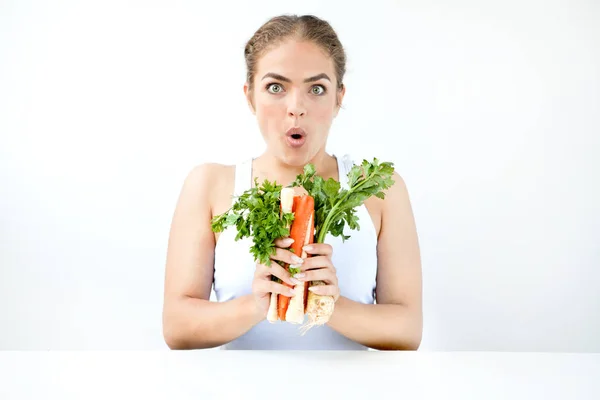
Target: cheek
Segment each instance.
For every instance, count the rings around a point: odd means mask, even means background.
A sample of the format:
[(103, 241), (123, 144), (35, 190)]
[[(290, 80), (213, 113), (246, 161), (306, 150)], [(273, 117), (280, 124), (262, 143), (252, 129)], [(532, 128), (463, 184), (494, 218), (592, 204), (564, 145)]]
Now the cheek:
[(327, 102), (324, 101), (320, 104), (316, 104), (312, 111), (313, 119), (321, 125), (328, 126), (331, 124), (334, 114), (334, 110), (332, 106)]
[(272, 130), (277, 128), (277, 125), (282, 119), (285, 115), (285, 108), (281, 102), (267, 101), (262, 101), (257, 104), (256, 114), (259, 125), (263, 129), (263, 133), (267, 134), (271, 133)]
[(321, 107), (314, 113), (315, 117), (318, 121), (322, 123), (326, 123), (331, 121), (333, 117), (333, 111), (330, 107), (326, 106), (328, 107)]

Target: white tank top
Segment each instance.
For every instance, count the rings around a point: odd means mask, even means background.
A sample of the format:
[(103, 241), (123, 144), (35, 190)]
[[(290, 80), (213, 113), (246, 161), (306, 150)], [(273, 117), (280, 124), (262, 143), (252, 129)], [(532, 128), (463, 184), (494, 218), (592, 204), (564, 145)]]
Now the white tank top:
[[(377, 269), (377, 242), (376, 231), (371, 218), (365, 206), (361, 204), (356, 213), (359, 220), (360, 230), (350, 230), (346, 225), (344, 233), (352, 237), (343, 243), (340, 237), (326, 236), (325, 242), (333, 246), (332, 262), (336, 268), (341, 295), (357, 302), (368, 304), (373, 304)], [(233, 349), (338, 350), (368, 350), (364, 346), (348, 339), (325, 325), (313, 327), (304, 336), (300, 334), (299, 325), (282, 322), (273, 323), (263, 320), (242, 336), (221, 347), (223, 349)], [(218, 301), (223, 302), (251, 293), (251, 285), (256, 264), (249, 251), (251, 238), (235, 241), (236, 227), (230, 227), (220, 234), (215, 250), (214, 279), (214, 290)], [(252, 158), (236, 164), (234, 196), (238, 196), (251, 187), (252, 181)], [(347, 188), (347, 175), (354, 162), (346, 155), (341, 159), (337, 158), (340, 183), (343, 188)]]

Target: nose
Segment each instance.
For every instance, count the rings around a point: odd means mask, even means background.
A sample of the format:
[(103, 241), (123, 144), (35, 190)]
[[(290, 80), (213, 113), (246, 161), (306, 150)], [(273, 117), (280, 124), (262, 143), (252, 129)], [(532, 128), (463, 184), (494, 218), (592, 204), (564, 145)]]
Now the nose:
[(296, 106), (291, 106), (288, 108), (288, 112), (289, 116), (295, 117), (299, 117), (304, 116), (306, 112), (303, 108)]
[(289, 96), (288, 111), (288, 115), (292, 117), (300, 117), (306, 115), (306, 109), (303, 104), (300, 94), (293, 94)]

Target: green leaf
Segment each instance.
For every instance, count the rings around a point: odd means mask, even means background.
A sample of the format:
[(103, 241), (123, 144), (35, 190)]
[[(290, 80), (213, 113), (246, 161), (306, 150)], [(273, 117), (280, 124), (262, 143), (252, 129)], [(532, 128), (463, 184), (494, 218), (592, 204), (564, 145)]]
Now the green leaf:
[(289, 271), (291, 275), (294, 275), (300, 273), (301, 270), (300, 267), (289, 267)]
[(227, 225), (231, 225), (236, 224), (239, 219), (240, 219), (240, 215), (233, 213), (228, 215), (227, 214), (226, 223)]
[(325, 183), (323, 188), (324, 194), (324, 196), (328, 199), (331, 204), (333, 204), (338, 193), (340, 189), (340, 182), (330, 178)]

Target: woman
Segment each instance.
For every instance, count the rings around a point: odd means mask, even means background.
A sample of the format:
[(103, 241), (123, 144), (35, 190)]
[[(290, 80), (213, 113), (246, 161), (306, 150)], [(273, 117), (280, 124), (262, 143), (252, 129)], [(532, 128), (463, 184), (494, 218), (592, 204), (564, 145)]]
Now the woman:
[[(233, 228), (217, 235), (211, 231), (211, 218), (226, 211), (232, 205), (232, 195), (238, 195), (252, 186), (256, 178), (261, 183), (265, 178), (286, 185), (293, 181), (307, 163), (312, 163), (321, 177), (337, 179), (346, 186), (346, 175), (354, 162), (347, 157), (339, 158), (325, 150), (330, 127), (341, 106), (344, 96), (345, 52), (334, 31), (328, 23), (313, 16), (279, 16), (265, 23), (248, 42), (245, 49), (247, 76), (244, 90), (250, 110), (256, 117), (266, 145), (266, 151), (258, 157), (230, 166), (208, 163), (195, 167), (186, 178), (173, 218), (168, 247), (163, 318), (165, 340), (171, 349), (191, 349), (221, 346), (232, 349), (417, 349), (420, 345), (422, 330), (421, 271), (418, 241), (407, 189), (400, 176), (394, 172), (395, 184), (387, 191), (385, 199), (370, 198), (357, 210), (361, 229), (349, 232), (351, 238), (345, 242), (332, 237), (307, 252), (312, 256), (304, 262), (304, 273), (293, 277), (275, 263), (268, 267), (255, 263), (248, 250), (249, 241), (235, 241)], [(327, 285), (319, 287), (321, 293), (335, 296), (335, 311), (326, 325), (315, 327), (302, 336), (297, 325), (286, 323), (271, 324), (266, 319), (271, 291), (288, 295), (288, 287), (270, 280), (272, 274), (291, 284), (303, 280), (323, 280)], [(287, 249), (291, 244), (283, 238), (277, 242), (278, 252), (272, 259), (294, 264), (293, 253)], [(209, 301), (213, 282), (218, 302)]]

